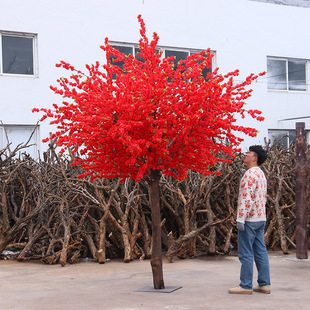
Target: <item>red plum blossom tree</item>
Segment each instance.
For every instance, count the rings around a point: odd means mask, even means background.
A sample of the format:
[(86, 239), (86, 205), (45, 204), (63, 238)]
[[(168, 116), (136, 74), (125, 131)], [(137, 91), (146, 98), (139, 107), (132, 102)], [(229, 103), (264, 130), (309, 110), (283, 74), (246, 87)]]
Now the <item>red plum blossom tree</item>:
[[(259, 75), (250, 74), (243, 82), (235, 83), (234, 79), (240, 74), (238, 70), (223, 75), (218, 73), (218, 68), (208, 73), (206, 79), (201, 72), (206, 68), (211, 69), (212, 55), (210, 49), (194, 54), (174, 65), (174, 57), (164, 58), (157, 48), (159, 37), (155, 32), (151, 40), (147, 39), (144, 21), (139, 14), (140, 31), (139, 50), (137, 57), (123, 54), (109, 44), (107, 38), (101, 47), (106, 55), (106, 63), (100, 66), (99, 61), (92, 65), (86, 65), (86, 73), (75, 69), (72, 65), (63, 61), (56, 65), (73, 72), (69, 78), (63, 77), (58, 80), (59, 86), (50, 88), (63, 97), (62, 105), (53, 104), (53, 109), (33, 109), (37, 112), (44, 111), (41, 121), (47, 118), (52, 118), (51, 124), (57, 124), (57, 130), (44, 141), (57, 138), (57, 143), (63, 153), (68, 148), (80, 155), (72, 159), (72, 166), (80, 165), (85, 171), (80, 177), (90, 176), (92, 180), (99, 178), (121, 178), (122, 182), (128, 177), (138, 182), (144, 178), (149, 183), (152, 214), (152, 238), (153, 242), (151, 263), (153, 274), (154, 289), (164, 289), (162, 265), (159, 189), (159, 181), (162, 174), (172, 176), (180, 181), (187, 177), (187, 170), (193, 170), (205, 175), (213, 173), (216, 163), (233, 159), (242, 140), (238, 135), (239, 131), (253, 137), (258, 133), (255, 128), (240, 126), (236, 123), (238, 115), (244, 118), (247, 114), (259, 121), (263, 120), (258, 110), (245, 110), (245, 102), (253, 90), (247, 88)], [(120, 61), (124, 66), (117, 66)]]

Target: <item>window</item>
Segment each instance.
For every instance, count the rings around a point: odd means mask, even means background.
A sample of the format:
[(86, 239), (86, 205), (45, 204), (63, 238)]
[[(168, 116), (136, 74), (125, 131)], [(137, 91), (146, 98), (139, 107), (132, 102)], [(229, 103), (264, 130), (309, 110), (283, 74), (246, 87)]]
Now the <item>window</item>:
[(34, 125), (4, 125), (4, 126), (0, 124), (0, 150), (4, 149), (9, 143), (11, 152), (20, 144), (26, 144), (29, 139), (28, 145), (29, 147), (20, 149), (20, 153), (28, 153), (32, 158), (37, 159), (39, 155), (38, 156), (39, 134), (39, 128)]
[(0, 62), (0, 74), (7, 75), (37, 76), (36, 63), (36, 38), (37, 38), (35, 34), (26, 34), (6, 32), (0, 32), (0, 49), (1, 53)]
[[(133, 46), (115, 45), (111, 44), (113, 47), (126, 55), (134, 55), (133, 50), (134, 52), (134, 48)], [(115, 60), (116, 58), (115, 56), (111, 56), (111, 60), (114, 64), (115, 65), (122, 69), (124, 65), (124, 62), (114, 62), (114, 58)], [(116, 74), (114, 73), (112, 73), (112, 78), (114, 79), (116, 78)]]
[[(176, 57), (174, 61), (175, 67), (176, 67), (179, 61), (183, 59), (185, 59), (190, 55), (200, 52), (202, 50), (186, 49), (182, 48), (164, 47), (158, 47), (158, 54), (161, 49), (163, 52), (163, 56), (166, 57), (174, 56)], [(139, 50), (138, 45), (133, 44), (119, 43), (115, 42), (110, 44), (112, 46), (120, 51), (126, 55), (130, 54), (136, 57), (141, 61), (143, 61), (143, 59), (142, 58), (138, 56)], [(208, 72), (212, 72), (212, 69), (209, 69), (205, 68), (202, 73), (202, 75), (206, 78)], [(114, 64), (118, 66), (119, 68), (123, 68), (123, 62), (115, 62)], [(114, 80), (116, 76), (114, 73), (113, 78)], [(113, 60), (113, 56), (111, 56), (112, 61)], [(214, 67), (213, 63), (211, 67)], [(211, 61), (214, 61), (214, 57), (213, 60)]]
[(309, 65), (309, 61), (300, 59), (291, 59), (275, 58), (267, 57), (267, 67), (268, 89), (273, 90), (298, 91), (307, 91), (307, 69)]
[[(113, 47), (126, 55), (132, 55), (142, 62), (145, 60), (140, 56), (137, 54), (141, 51), (140, 50), (137, 45), (132, 44), (116, 43), (111, 43), (111, 47), (112, 45)], [(124, 62), (114, 62), (114, 66), (115, 65), (122, 69), (124, 65)], [(113, 62), (116, 58), (115, 56), (111, 56), (111, 61)], [(113, 79), (115, 79), (117, 74), (113, 73), (112, 76)], [(159, 53), (160, 50), (159, 49), (155, 50)]]
[[(171, 49), (166, 48), (165, 50), (164, 48), (165, 56), (166, 57), (175, 56), (174, 62), (175, 68), (176, 68), (180, 60), (185, 59), (190, 55), (200, 52), (200, 50), (191, 50)], [(207, 77), (207, 73), (210, 72), (212, 72), (212, 68), (208, 69), (209, 68), (205, 68), (202, 72), (202, 76), (205, 78)], [(212, 67), (214, 67), (213, 65), (212, 63)]]
[[(294, 129), (284, 130), (277, 129), (273, 130), (268, 130), (268, 139), (270, 140), (271, 144), (272, 145), (276, 143), (278, 143), (285, 149), (289, 147), (291, 143), (295, 143), (296, 141), (296, 130)], [(306, 132), (306, 141), (308, 141), (309, 134), (309, 130), (307, 131)]]
[(177, 68), (177, 66), (180, 61), (185, 59), (189, 56), (189, 52), (188, 51), (172, 50), (166, 49), (165, 51), (165, 55), (166, 59), (168, 57), (175, 56), (174, 63), (174, 68)]

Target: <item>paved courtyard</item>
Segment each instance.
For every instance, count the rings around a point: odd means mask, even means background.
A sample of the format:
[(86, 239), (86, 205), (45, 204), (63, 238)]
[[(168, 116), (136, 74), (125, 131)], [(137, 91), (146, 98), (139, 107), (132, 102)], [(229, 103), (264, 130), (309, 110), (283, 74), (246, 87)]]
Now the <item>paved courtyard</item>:
[(112, 260), (100, 265), (92, 261), (85, 261), (63, 267), (59, 265), (47, 265), (37, 262), (28, 262), (20, 263), (9, 260), (0, 260), (0, 310), (18, 309), (37, 310), (94, 310), (98, 309), (119, 310), (126, 310), (149, 309), (155, 310), (220, 309), (257, 309), (272, 310), (293, 309), (306, 310), (310, 309), (310, 260), (297, 261), (294, 253), (285, 256), (280, 252), (269, 252), (271, 269), (272, 291), (270, 295), (255, 293), (251, 295), (229, 295), (227, 291), (230, 287), (238, 285), (240, 264), (236, 256), (214, 257), (204, 257), (183, 260), (175, 259), (173, 263), (164, 262), (164, 278), (166, 286), (183, 286), (171, 293), (153, 292), (136, 292), (144, 286), (152, 286), (152, 275), (149, 261), (134, 261), (126, 264), (118, 260)]

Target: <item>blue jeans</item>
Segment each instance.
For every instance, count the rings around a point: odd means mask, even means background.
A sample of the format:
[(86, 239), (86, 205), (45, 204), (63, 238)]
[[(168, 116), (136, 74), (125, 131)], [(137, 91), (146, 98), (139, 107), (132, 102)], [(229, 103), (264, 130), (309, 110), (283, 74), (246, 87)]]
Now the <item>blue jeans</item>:
[(241, 263), (240, 280), (240, 287), (247, 289), (252, 289), (253, 273), (253, 257), (255, 262), (258, 273), (258, 279), (257, 281), (259, 286), (270, 285), (270, 274), (269, 261), (268, 256), (267, 249), (264, 242), (264, 237), (265, 221), (257, 222), (249, 222), (245, 221), (244, 231), (238, 231), (238, 253), (239, 259)]

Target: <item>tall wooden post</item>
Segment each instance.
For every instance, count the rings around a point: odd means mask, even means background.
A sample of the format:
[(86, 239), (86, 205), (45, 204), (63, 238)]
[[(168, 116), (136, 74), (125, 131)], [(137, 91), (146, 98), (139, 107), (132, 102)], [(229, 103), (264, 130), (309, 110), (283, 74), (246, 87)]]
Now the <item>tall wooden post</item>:
[(305, 138), (305, 122), (300, 122), (296, 124), (296, 168), (295, 172), (296, 176), (296, 195), (295, 199), (296, 203), (296, 259), (308, 259), (307, 220), (307, 176), (308, 172), (307, 153), (307, 146)]

